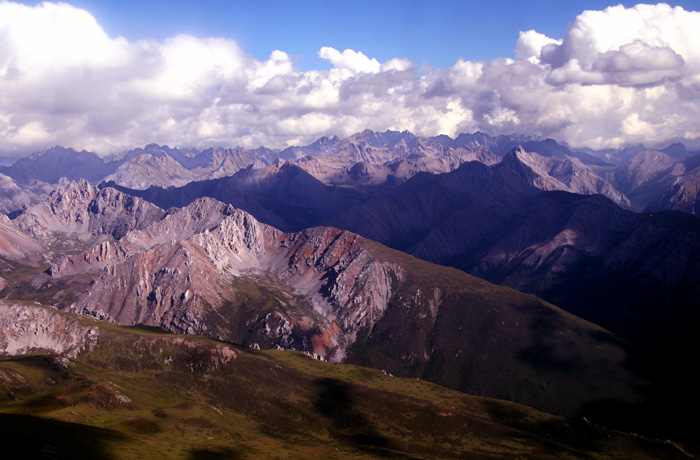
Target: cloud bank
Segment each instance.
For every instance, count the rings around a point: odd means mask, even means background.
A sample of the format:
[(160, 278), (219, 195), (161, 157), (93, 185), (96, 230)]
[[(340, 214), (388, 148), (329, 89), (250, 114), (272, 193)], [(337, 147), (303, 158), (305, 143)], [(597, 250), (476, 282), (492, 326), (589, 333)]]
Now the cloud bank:
[(0, 1), (0, 155), (24, 154), (58, 144), (105, 154), (152, 142), (181, 146), (278, 146), (311, 142), (323, 135), (347, 136), (366, 128), (408, 130), (423, 136), (479, 131), (492, 134), (525, 133), (554, 138), (574, 146), (615, 147), (629, 143), (699, 136), (700, 83), (700, 14), (664, 4), (610, 7), (602, 11), (585, 11), (571, 22), (563, 39), (551, 38), (532, 30), (521, 32), (513, 57), (480, 62), (460, 59), (450, 68), (418, 69), (410, 60), (398, 58), (381, 63), (359, 51), (321, 47), (317, 55), (331, 64), (331, 69), (300, 72), (285, 51), (274, 50), (266, 61), (255, 60), (230, 39), (181, 35), (162, 41), (147, 40), (134, 42), (108, 36), (88, 12), (65, 4), (43, 3), (35, 7)]

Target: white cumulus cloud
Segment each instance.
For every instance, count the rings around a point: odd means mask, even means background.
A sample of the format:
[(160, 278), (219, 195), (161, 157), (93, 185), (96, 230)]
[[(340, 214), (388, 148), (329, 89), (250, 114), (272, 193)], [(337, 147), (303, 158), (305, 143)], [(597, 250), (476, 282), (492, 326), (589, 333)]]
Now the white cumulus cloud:
[(321, 47), (317, 55), (331, 63), (331, 69), (298, 71), (288, 53), (275, 49), (265, 61), (252, 58), (234, 40), (180, 35), (161, 41), (149, 40), (135, 41), (109, 37), (89, 12), (64, 3), (42, 3), (33, 7), (0, 0), (0, 155), (24, 154), (58, 144), (105, 154), (153, 142), (196, 147), (241, 145), (281, 147), (288, 143), (308, 143), (323, 135), (346, 136), (362, 130), (408, 129), (419, 135), (456, 134), (479, 130), (494, 134), (518, 132), (556, 138), (576, 146), (604, 147), (685, 136), (700, 136), (697, 126), (700, 104), (700, 13), (662, 5), (614, 6), (601, 11), (585, 11), (572, 20), (563, 38), (551, 38), (533, 30), (521, 32), (513, 56), (481, 62), (460, 58), (450, 68), (418, 68), (408, 59), (396, 58), (381, 62), (357, 50)]
[(351, 70), (357, 72), (375, 73), (380, 71), (381, 67), (380, 63), (374, 58), (371, 59), (362, 53), (349, 49), (340, 52), (334, 48), (325, 46), (321, 48), (318, 53), (319, 57), (330, 62), (337, 68), (342, 68)]

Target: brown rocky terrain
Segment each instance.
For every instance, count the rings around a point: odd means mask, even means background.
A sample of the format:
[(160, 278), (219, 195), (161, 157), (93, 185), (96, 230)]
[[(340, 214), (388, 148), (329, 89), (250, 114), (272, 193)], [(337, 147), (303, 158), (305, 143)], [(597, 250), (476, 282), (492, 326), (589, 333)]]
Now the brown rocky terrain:
[[(230, 178), (194, 183), (178, 189), (151, 189), (136, 193), (160, 206), (183, 206), (200, 196), (212, 196), (247, 211), (260, 220), (289, 232), (322, 224), (341, 228), (436, 263), (453, 266), (495, 282), (533, 293), (579, 315), (653, 347), (673, 348), (692, 336), (697, 321), (696, 304), (700, 290), (697, 281), (698, 265), (697, 226), (692, 219), (681, 219), (666, 215), (642, 215), (628, 212), (601, 196), (563, 193), (587, 187), (588, 192), (611, 190), (609, 183), (588, 175), (572, 160), (544, 156), (517, 149), (505, 155), (501, 162), (488, 166), (478, 162), (466, 162), (452, 172), (441, 174), (421, 173), (392, 188), (329, 187), (290, 162), (279, 162), (262, 169), (241, 171)], [(683, 324), (681, 335), (674, 324)], [(367, 168), (368, 177), (378, 170)], [(624, 202), (623, 195), (611, 194)], [(684, 160), (690, 166), (692, 156)]]
[(70, 240), (87, 241), (101, 235), (110, 235), (118, 239), (131, 229), (139, 227), (162, 215), (163, 211), (143, 200), (108, 188), (100, 190), (83, 179), (57, 188), (49, 195), (45, 201), (28, 208), (18, 215), (14, 222), (18, 227), (45, 245), (58, 244), (69, 244)]
[[(637, 352), (596, 326), (569, 315), (534, 297), (493, 285), (456, 270), (433, 265), (392, 250), (348, 232), (324, 226), (288, 234), (261, 223), (247, 213), (209, 198), (200, 199), (183, 208), (172, 208), (162, 215), (133, 197), (135, 205), (108, 207), (97, 213), (94, 201), (103, 195), (120, 204), (127, 202), (122, 193), (106, 188), (98, 191), (83, 181), (69, 185), (48, 199), (44, 206), (30, 211), (37, 238), (59, 238), (56, 221), (75, 221), (75, 216), (83, 216), (81, 223), (64, 228), (66, 233), (89, 234), (90, 248), (81, 252), (74, 247), (63, 256), (55, 255), (47, 271), (15, 275), (1, 293), (5, 298), (41, 300), (65, 309), (126, 325), (156, 326), (171, 332), (206, 335), (262, 348), (298, 348), (336, 362), (352, 362), (382, 368), (395, 375), (421, 377), (463, 391), (517, 401), (555, 413), (576, 414), (595, 401), (609, 400), (641, 405), (647, 396), (640, 388), (647, 378), (626, 364)], [(129, 209), (129, 231), (116, 234), (108, 223)], [(57, 204), (75, 200), (70, 213)]]

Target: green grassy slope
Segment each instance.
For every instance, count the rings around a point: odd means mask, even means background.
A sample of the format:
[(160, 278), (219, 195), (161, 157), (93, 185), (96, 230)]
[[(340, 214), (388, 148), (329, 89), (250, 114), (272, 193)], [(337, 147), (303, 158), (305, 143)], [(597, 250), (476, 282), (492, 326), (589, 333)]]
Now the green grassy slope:
[(234, 459), (257, 458), (303, 459), (314, 458), (559, 458), (686, 458), (679, 446), (611, 431), (585, 421), (551, 416), (516, 404), (470, 396), (419, 380), (390, 377), (381, 371), (350, 365), (337, 365), (316, 361), (302, 354), (285, 351), (257, 351), (201, 337), (169, 335), (141, 328), (125, 328), (55, 311), (70, 321), (88, 322), (100, 335), (93, 347), (71, 359), (41, 353), (0, 359), (0, 439), (6, 449), (16, 447), (30, 458), (85, 458), (118, 459), (145, 458), (192, 459), (223, 458)]
[(634, 361), (648, 357), (605, 330), (539, 299), (508, 288), (494, 285), (455, 269), (438, 266), (368, 241), (376, 257), (386, 257), (405, 268), (407, 275), (397, 282), (386, 313), (362, 341), (357, 341), (349, 356), (350, 362), (386, 370), (396, 375), (420, 377), (460, 391), (514, 401), (552, 413), (567, 415), (580, 414), (582, 402), (598, 400), (617, 400), (631, 405), (645, 401), (650, 382)]

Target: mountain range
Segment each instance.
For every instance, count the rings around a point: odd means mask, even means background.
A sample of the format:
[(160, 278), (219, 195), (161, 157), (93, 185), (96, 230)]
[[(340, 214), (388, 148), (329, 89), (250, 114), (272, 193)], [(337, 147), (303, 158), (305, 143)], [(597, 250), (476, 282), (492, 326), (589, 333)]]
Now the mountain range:
[[(698, 256), (700, 228), (696, 216), (666, 212), (638, 214), (623, 208), (605, 196), (571, 193), (572, 187), (533, 168), (533, 159), (544, 158), (516, 148), (490, 167), (478, 161), (465, 162), (455, 170), (442, 174), (420, 173), (392, 187), (351, 187), (325, 184), (293, 163), (281, 161), (260, 169), (246, 168), (229, 177), (168, 188), (154, 187), (141, 191), (108, 184), (128, 194), (141, 197), (160, 207), (185, 206), (202, 197), (211, 197), (249, 212), (259, 220), (288, 232), (323, 225), (347, 230), (435, 263), (456, 267), (474, 275), (531, 293), (647, 346), (670, 349), (691, 339), (699, 351), (700, 345), (693, 337), (698, 320), (697, 302), (700, 296)], [(672, 324), (688, 324), (688, 330), (681, 335)], [(578, 174), (576, 184), (586, 183)]]
[[(198, 427), (187, 421), (208, 406), (227, 408), (227, 417), (251, 417), (260, 427), (246, 433), (265, 437), (277, 429), (290, 434), (291, 418), (326, 417), (325, 435), (302, 423), (296, 436), (315, 449), (321, 436), (332, 437), (335, 447), (374, 456), (419, 454), (458, 458), (468, 452), (491, 458), (490, 450), (470, 450), (451, 433), (442, 450), (430, 450), (426, 438), (401, 444), (399, 438), (419, 439), (414, 425), (392, 424), (372, 409), (366, 380), (344, 377), (343, 366), (358, 365), (381, 370), (387, 377), (369, 379), (390, 392), (381, 397), (400, 408), (406, 395), (391, 379), (421, 379), (461, 393), (483, 397), (505, 415), (519, 404), (531, 407), (531, 418), (564, 417), (583, 433), (587, 423), (672, 440), (674, 444), (638, 444), (604, 431), (613, 441), (579, 444), (557, 430), (558, 448), (539, 445), (542, 425), (524, 425), (507, 415), (495, 420), (480, 407), (477, 418), (503, 430), (521, 429), (527, 440), (500, 454), (517, 458), (526, 450), (589, 456), (631, 445), (643, 457), (684, 455), (698, 449), (694, 425), (677, 412), (681, 405), (690, 413), (700, 408), (687, 365), (700, 355), (700, 218), (695, 215), (700, 154), (675, 144), (663, 150), (636, 148), (618, 151), (572, 150), (553, 141), (521, 136), (491, 136), (481, 133), (420, 138), (408, 132), (376, 133), (368, 130), (345, 139), (323, 138), (310, 145), (282, 150), (230, 148), (195, 151), (151, 144), (106, 162), (94, 154), (55, 147), (0, 168), (0, 299), (0, 347), (10, 360), (0, 362), (0, 412), (35, 415), (111, 430), (106, 413), (112, 410), (173, 436), (165, 426)], [(222, 398), (219, 380), (229, 362), (212, 356), (240, 356), (254, 368), (272, 363), (295, 379), (284, 416), (263, 404), (259, 411)], [(120, 382), (152, 371), (164, 378), (162, 390), (178, 400), (188, 393), (207, 403), (191, 411), (138, 399), (136, 388), (117, 390), (99, 376), (99, 368)], [(198, 371), (209, 384), (193, 384), (169, 366), (162, 348), (196, 351), (173, 360)], [(73, 415), (60, 404), (29, 411), (35, 392), (56, 396), (67, 392), (80, 409)], [(243, 377), (235, 388), (248, 398), (252, 380), (269, 396), (274, 373)], [(66, 382), (61, 391), (48, 389), (25, 370), (31, 361), (51, 380)], [(425, 414), (444, 413), (429, 389), (416, 405), (432, 404)], [(317, 359), (312, 366), (282, 351), (262, 353), (256, 350), (297, 350)], [(346, 427), (329, 415), (328, 404), (358, 423)], [(142, 351), (110, 358), (110, 342)], [(303, 380), (319, 386), (315, 394), (297, 393)], [(172, 424), (154, 415), (158, 410), (184, 417)], [(363, 394), (364, 402), (347, 406), (345, 393)], [(297, 404), (315, 399), (313, 415)], [(360, 428), (370, 418), (382, 428)], [(117, 438), (130, 430), (119, 424)], [(44, 423), (35, 417), (22, 423)]]

